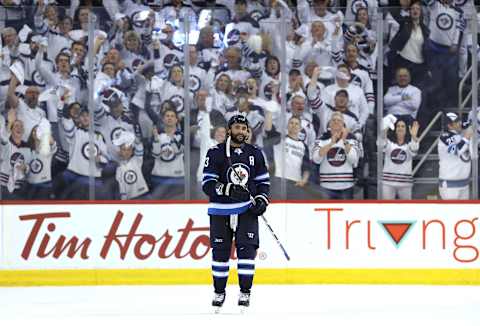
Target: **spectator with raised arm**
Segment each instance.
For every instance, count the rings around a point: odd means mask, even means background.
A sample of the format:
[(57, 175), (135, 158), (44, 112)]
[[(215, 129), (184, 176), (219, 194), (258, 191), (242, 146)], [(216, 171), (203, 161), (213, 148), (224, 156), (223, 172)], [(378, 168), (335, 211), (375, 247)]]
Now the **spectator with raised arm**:
[(401, 67), (408, 68), (412, 75), (412, 83), (416, 86), (422, 89), (426, 86), (427, 75), (428, 71), (427, 62), (428, 58), (427, 51), (427, 47), (429, 36), (429, 29), (423, 22), (422, 8), (420, 2), (413, 2), (409, 8), (409, 15), (400, 20), (400, 29), (390, 43), (389, 66), (390, 70), (386, 77), (388, 85), (393, 78), (396, 70)]
[(155, 199), (178, 199), (183, 198), (185, 180), (184, 179), (185, 174), (184, 159), (184, 138), (183, 134), (178, 128), (178, 115), (176, 111), (172, 109), (167, 109), (162, 113), (162, 117), (164, 129), (160, 131), (153, 127), (153, 134), (152, 155), (155, 160), (153, 169), (151, 174), (152, 188), (152, 197)]
[(15, 110), (17, 119), (23, 122), (22, 128), (24, 129), (22, 136), (22, 141), (26, 142), (33, 128), (40, 123), (41, 119), (46, 117), (45, 111), (40, 108), (38, 100), (39, 96), (39, 89), (35, 86), (30, 86), (26, 88), (25, 95), (23, 99), (16, 95), (15, 91), (19, 82), (15, 75), (12, 75), (8, 91), (7, 98), (10, 108)]
[(319, 169), (320, 177), (320, 184), (324, 196), (328, 199), (353, 199), (355, 182), (354, 173), (354, 169), (357, 165), (359, 160), (359, 153), (358, 142), (345, 126), (345, 122), (343, 116), (339, 111), (332, 114), (328, 126), (328, 131), (317, 140), (312, 154), (313, 162), (320, 165)]
[(26, 177), (31, 159), (31, 151), (27, 143), (22, 140), (25, 132), (22, 121), (16, 118), (16, 113), (13, 109), (8, 112), (6, 130), (0, 133), (0, 176), (1, 194), (3, 200), (19, 200), (26, 199)]
[(32, 130), (28, 141), (31, 151), (31, 160), (29, 166), (27, 177), (28, 187), (27, 194), (27, 198), (31, 200), (44, 200), (53, 199), (54, 194), (53, 190), (52, 175), (52, 163), (53, 157), (57, 150), (57, 146), (55, 141), (51, 134), (49, 122), (43, 118), (39, 125), (35, 126)]
[(417, 135), (419, 128), (419, 124), (415, 121), (410, 126), (408, 121), (399, 118), (393, 124), (394, 127), (392, 131), (386, 123), (383, 127), (384, 131), (383, 135), (384, 139), (383, 147), (384, 157), (382, 184), (382, 199), (391, 200), (397, 199), (406, 200), (412, 199), (413, 178), (412, 171), (412, 161), (418, 152), (419, 146), (419, 141)]

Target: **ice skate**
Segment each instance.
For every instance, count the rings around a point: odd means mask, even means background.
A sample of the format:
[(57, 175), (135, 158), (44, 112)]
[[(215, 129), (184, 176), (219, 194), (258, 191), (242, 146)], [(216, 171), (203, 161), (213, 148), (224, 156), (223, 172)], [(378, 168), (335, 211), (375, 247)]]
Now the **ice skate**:
[(224, 303), (226, 294), (225, 292), (221, 293), (214, 293), (214, 297), (212, 301), (212, 306), (214, 307), (214, 311), (215, 313), (219, 313)]
[(246, 312), (248, 307), (249, 307), (250, 301), (250, 293), (244, 292), (240, 292), (239, 298), (238, 301), (238, 306), (240, 307), (240, 311), (241, 313), (245, 313)]

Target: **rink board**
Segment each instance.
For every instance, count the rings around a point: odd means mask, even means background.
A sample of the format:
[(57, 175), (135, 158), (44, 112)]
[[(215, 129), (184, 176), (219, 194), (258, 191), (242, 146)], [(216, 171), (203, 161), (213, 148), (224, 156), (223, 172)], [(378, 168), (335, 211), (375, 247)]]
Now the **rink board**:
[[(480, 236), (478, 210), (480, 202), (292, 202), (271, 204), (265, 216), (292, 258), (288, 262), (265, 226), (260, 220), (260, 247), (257, 254), (255, 282), (267, 284), (313, 284), (317, 283), (348, 284), (480, 284)], [(207, 284), (211, 282), (209, 236), (209, 218), (206, 213), (208, 204), (200, 202), (179, 203), (175, 202), (120, 202), (23, 203), (6, 202), (1, 206), (0, 227), (0, 286), (38, 285), (135, 284)], [(235, 260), (231, 260), (231, 282), (236, 282)]]

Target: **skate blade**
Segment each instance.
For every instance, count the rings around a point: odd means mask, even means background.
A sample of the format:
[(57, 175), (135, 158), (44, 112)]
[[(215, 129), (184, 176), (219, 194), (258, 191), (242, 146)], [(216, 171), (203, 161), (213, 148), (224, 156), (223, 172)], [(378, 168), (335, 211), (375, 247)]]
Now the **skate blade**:
[(220, 314), (222, 309), (222, 307), (214, 307), (214, 314)]

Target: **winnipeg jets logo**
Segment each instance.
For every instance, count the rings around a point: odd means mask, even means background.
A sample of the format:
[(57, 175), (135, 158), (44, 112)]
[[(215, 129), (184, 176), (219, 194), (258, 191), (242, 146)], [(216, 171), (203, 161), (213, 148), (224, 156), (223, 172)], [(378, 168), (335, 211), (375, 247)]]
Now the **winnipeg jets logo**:
[(116, 127), (111, 131), (110, 138), (112, 142), (120, 137), (121, 133), (125, 131), (126, 130), (122, 127)]
[(124, 179), (125, 183), (130, 184), (128, 185), (134, 184), (137, 180), (138, 178), (136, 172), (132, 170), (127, 170), (124, 175)]
[(182, 96), (180, 95), (174, 95), (168, 100), (172, 101), (175, 105), (177, 113), (180, 114), (184, 109), (184, 100)]
[(363, 0), (354, 0), (351, 5), (351, 12), (354, 14), (352, 15), (356, 15), (358, 10), (362, 8), (367, 8), (368, 10), (368, 5), (367, 1)]
[(176, 154), (173, 147), (171, 143), (161, 144), (160, 156), (161, 160), (165, 162), (169, 162), (174, 160), (176, 156)]
[(95, 158), (99, 152), (98, 146), (95, 143), (92, 149), (91, 149), (88, 142), (82, 146), (82, 154), (86, 160), (89, 160), (90, 157)]
[(179, 63), (180, 61), (178, 57), (174, 54), (172, 53), (170, 53), (165, 56), (163, 61), (166, 68), (170, 68), (175, 64)]
[(397, 164), (401, 164), (405, 162), (407, 158), (407, 153), (403, 150), (399, 148), (396, 149), (391, 152), (391, 159), (393, 163)]
[(436, 24), (439, 29), (444, 31), (449, 30), (452, 28), (453, 24), (453, 18), (447, 13), (443, 13), (439, 15), (438, 16), (436, 20)]
[(195, 93), (199, 90), (201, 86), (201, 82), (199, 77), (195, 75), (190, 75), (189, 85), (190, 89), (191, 92)]
[(234, 151), (235, 154), (240, 155), (243, 153), (242, 149), (238, 148), (237, 147)]
[(329, 164), (335, 167), (337, 167), (341, 166), (345, 163), (346, 159), (346, 153), (344, 149), (340, 147), (335, 147), (330, 149), (327, 153), (327, 160)]
[(33, 174), (37, 174), (41, 172), (43, 168), (43, 164), (40, 160), (36, 159), (34, 159), (30, 164), (30, 170)]
[(45, 86), (45, 82), (43, 78), (41, 76), (38, 71), (35, 70), (32, 74), (32, 79), (35, 84), (39, 86), (43, 87)]
[(234, 163), (227, 171), (227, 177), (229, 181), (230, 182), (236, 184), (243, 185), (243, 186), (247, 184), (248, 183), (249, 175), (249, 167), (246, 165), (242, 163)]
[(24, 155), (18, 152), (16, 152), (12, 154), (10, 158), (10, 163), (12, 167), (17, 163), (22, 164), (25, 162), (25, 158)]

